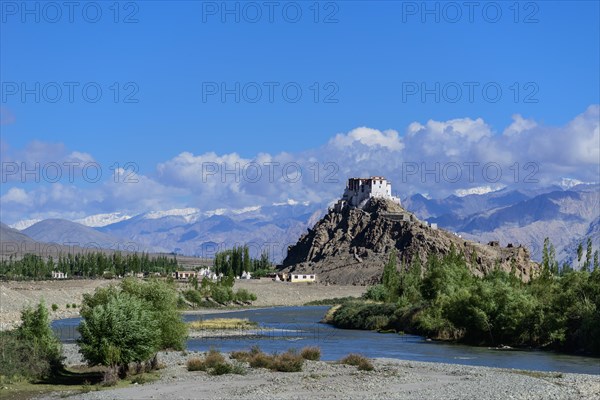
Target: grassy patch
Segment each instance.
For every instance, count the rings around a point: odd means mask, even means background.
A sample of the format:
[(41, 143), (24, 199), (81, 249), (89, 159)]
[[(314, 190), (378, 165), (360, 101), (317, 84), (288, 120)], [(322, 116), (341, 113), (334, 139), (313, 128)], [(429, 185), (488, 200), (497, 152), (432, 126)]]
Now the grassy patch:
[(217, 318), (205, 320), (195, 321), (188, 324), (190, 329), (195, 330), (244, 330), (251, 329), (257, 327), (257, 323), (247, 320), (249, 319), (233, 318)]
[[(79, 368), (64, 369), (51, 378), (42, 381), (14, 380), (9, 383), (2, 383), (0, 386), (6, 389), (0, 389), (0, 399), (5, 400), (22, 400), (29, 399), (50, 393), (58, 393), (58, 397), (68, 397), (77, 398), (77, 395), (93, 391), (98, 391), (109, 388), (102, 385), (102, 382), (105, 368), (101, 367), (77, 367)], [(133, 376), (127, 379), (118, 381), (112, 388), (120, 388), (127, 387), (135, 383), (140, 384), (152, 382), (159, 378), (159, 373), (153, 371)]]
[(329, 306), (344, 304), (353, 301), (359, 300), (359, 298), (348, 296), (346, 297), (334, 298), (318, 300), (311, 301), (304, 304), (306, 306), (331, 305)]
[(537, 371), (519, 370), (514, 370), (516, 371), (511, 371), (511, 372), (516, 374), (528, 376), (541, 379), (552, 378), (559, 379), (557, 378), (561, 378), (564, 376), (562, 373), (550, 372)]

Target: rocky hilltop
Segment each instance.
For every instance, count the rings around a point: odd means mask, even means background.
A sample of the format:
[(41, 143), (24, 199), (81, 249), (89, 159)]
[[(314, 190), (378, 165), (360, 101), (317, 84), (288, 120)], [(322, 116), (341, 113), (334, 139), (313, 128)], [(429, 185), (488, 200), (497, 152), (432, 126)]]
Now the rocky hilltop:
[(372, 198), (360, 207), (345, 207), (341, 209), (332, 209), (293, 245), (289, 247), (288, 254), (282, 265), (283, 272), (317, 273), (319, 281), (325, 283), (365, 285), (379, 282), (390, 253), (395, 247), (399, 260), (398, 265), (409, 265), (418, 256), (424, 264), (431, 254), (442, 256), (450, 253), (452, 247), (464, 254), (470, 269), (477, 275), (483, 275), (498, 265), (509, 272), (514, 266), (518, 275), (525, 281), (529, 279), (536, 264), (530, 261), (529, 251), (523, 247), (501, 247), (495, 242), (483, 244), (466, 240), (453, 233), (439, 229), (417, 219), (415, 215), (409, 212), (394, 202), (384, 198)]

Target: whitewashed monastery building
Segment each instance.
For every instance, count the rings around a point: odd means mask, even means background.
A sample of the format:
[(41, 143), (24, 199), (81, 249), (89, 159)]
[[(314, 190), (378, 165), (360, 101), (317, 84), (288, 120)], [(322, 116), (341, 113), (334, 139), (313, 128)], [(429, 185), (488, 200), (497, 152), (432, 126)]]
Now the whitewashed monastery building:
[(386, 198), (400, 204), (400, 199), (392, 195), (391, 182), (387, 181), (385, 177), (379, 176), (373, 176), (369, 178), (349, 178), (346, 188), (342, 197), (334, 206), (335, 210), (339, 212), (347, 206), (352, 207), (362, 207), (371, 198)]

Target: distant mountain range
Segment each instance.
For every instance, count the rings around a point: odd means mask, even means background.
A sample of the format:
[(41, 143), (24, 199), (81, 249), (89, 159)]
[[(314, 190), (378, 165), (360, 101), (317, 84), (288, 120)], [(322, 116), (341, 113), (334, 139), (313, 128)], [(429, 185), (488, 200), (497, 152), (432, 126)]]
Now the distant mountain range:
[[(320, 205), (290, 201), (282, 204), (233, 210), (224, 209), (204, 211), (194, 208), (154, 211), (132, 216), (120, 213), (95, 215), (74, 221), (51, 219), (40, 221), (22, 221), (11, 225), (21, 232), (2, 224), (2, 242), (22, 234), (38, 242), (73, 243), (94, 243), (111, 248), (135, 245), (139, 250), (182, 254), (192, 256), (211, 257), (216, 251), (247, 243), (254, 257), (267, 250), (277, 263), (285, 257), (288, 245), (292, 245), (328, 211)], [(580, 184), (570, 187), (553, 186), (541, 189), (519, 190), (504, 189), (487, 193), (452, 196), (442, 199), (430, 199), (418, 194), (403, 199), (403, 206), (421, 219), (436, 223), (441, 227), (471, 240), (486, 243), (491, 240), (498, 240), (503, 244), (522, 244), (530, 249), (533, 260), (540, 260), (544, 237), (549, 237), (556, 247), (559, 260), (574, 260), (578, 243), (591, 236), (595, 249), (600, 248), (600, 184)]]
[(497, 240), (504, 244), (521, 244), (529, 248), (533, 259), (541, 260), (544, 237), (549, 237), (557, 251), (557, 258), (561, 261), (573, 260), (578, 243), (591, 236), (595, 250), (600, 246), (600, 235), (598, 229), (598, 219), (600, 215), (600, 184), (580, 184), (567, 189), (556, 186), (534, 190), (510, 190), (506, 189), (479, 195), (475, 194), (462, 197), (452, 196), (440, 200), (428, 199), (420, 195), (412, 196), (405, 200), (403, 205), (420, 217), (459, 234), (468, 239), (483, 242)]

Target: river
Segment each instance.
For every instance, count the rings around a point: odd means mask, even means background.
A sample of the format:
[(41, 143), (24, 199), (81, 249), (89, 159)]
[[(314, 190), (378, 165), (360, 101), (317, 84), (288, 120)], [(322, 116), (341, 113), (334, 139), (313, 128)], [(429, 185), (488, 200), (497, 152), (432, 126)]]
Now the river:
[[(437, 362), (530, 370), (596, 374), (600, 375), (600, 359), (588, 357), (560, 354), (544, 351), (500, 351), (486, 348), (427, 341), (423, 337), (412, 335), (386, 334), (368, 331), (338, 329), (329, 325), (319, 323), (328, 308), (327, 306), (299, 306), (297, 307), (278, 307), (259, 309), (253, 309), (204, 315), (185, 315), (184, 320), (188, 322), (200, 319), (225, 318), (246, 318), (259, 324), (256, 335), (245, 337), (190, 338), (187, 343), (187, 349), (194, 351), (204, 351), (212, 347), (224, 352), (236, 350), (247, 350), (254, 345), (258, 345), (265, 352), (282, 352), (290, 348), (301, 348), (305, 346), (320, 346), (323, 360), (337, 360), (351, 352), (357, 352), (371, 358), (383, 357), (428, 362)], [(79, 317), (54, 321), (51, 326), (64, 342), (73, 341), (77, 335), (75, 327), (79, 324)]]

